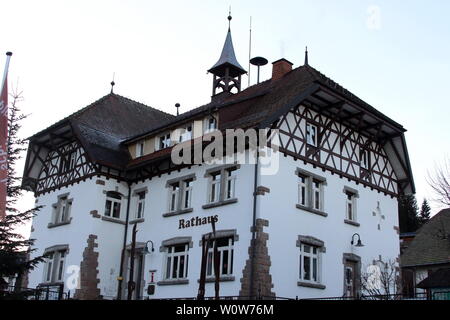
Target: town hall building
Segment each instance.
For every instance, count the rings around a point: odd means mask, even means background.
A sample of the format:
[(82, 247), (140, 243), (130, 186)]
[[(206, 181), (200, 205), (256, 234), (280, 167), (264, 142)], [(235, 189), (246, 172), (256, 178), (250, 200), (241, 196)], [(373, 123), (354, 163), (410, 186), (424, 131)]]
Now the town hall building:
[[(196, 297), (201, 282), (202, 250), (207, 240), (211, 245), (205, 256), (205, 297), (215, 296), (216, 271), (221, 296), (248, 298), (263, 297), (307, 298), (345, 296), (354, 297), (361, 294), (361, 276), (375, 260), (397, 260), (399, 255), (397, 197), (415, 192), (403, 126), (383, 114), (305, 62), (296, 68), (285, 58), (272, 62), (272, 78), (244, 89), (242, 79), (246, 72), (235, 55), (229, 28), (219, 60), (208, 70), (213, 78), (211, 102), (178, 115), (169, 114), (111, 92), (107, 95), (30, 137), (23, 177), (23, 187), (34, 192), (37, 206), (44, 206), (33, 220), (31, 238), (36, 239), (34, 255), (46, 255), (45, 261), (27, 275), (29, 287), (61, 287), (77, 299), (126, 299), (131, 288), (131, 299), (185, 298)], [(236, 129), (277, 132), (277, 143), (266, 145), (265, 152), (254, 153), (247, 143), (243, 154), (254, 161), (229, 161), (222, 163), (177, 163), (173, 161), (173, 150), (180, 145), (206, 150), (212, 141), (204, 138), (227, 133)], [(274, 159), (276, 168), (269, 174), (264, 165)]]

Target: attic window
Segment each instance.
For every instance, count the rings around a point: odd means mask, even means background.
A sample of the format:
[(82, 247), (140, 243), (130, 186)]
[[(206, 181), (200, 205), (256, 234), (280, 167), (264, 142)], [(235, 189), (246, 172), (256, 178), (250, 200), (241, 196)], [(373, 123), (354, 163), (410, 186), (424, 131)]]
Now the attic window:
[(369, 151), (361, 148), (360, 151), (360, 158), (359, 156), (360, 164), (361, 168), (365, 169), (369, 169), (370, 165), (370, 160), (369, 162), (370, 155)]
[(144, 152), (145, 142), (146, 141), (142, 140), (138, 142), (136, 146), (136, 157), (140, 157), (144, 155)]
[(171, 143), (170, 133), (166, 133), (162, 135), (161, 135), (157, 141), (158, 141), (158, 150), (159, 150), (170, 147)]
[(180, 129), (180, 133), (179, 140), (180, 143), (192, 139), (192, 124), (190, 124)]
[(307, 123), (306, 126), (306, 138), (307, 144), (311, 145), (312, 146), (317, 147), (317, 127), (314, 125), (310, 123)]
[(213, 116), (209, 116), (211, 117), (206, 118), (204, 122), (204, 132), (205, 134), (213, 131), (217, 129), (217, 121)]

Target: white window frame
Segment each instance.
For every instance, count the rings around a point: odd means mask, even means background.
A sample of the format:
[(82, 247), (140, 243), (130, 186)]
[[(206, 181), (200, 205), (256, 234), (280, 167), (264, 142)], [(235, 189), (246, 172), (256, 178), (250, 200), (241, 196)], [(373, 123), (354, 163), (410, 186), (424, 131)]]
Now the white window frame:
[[(114, 197), (108, 196), (108, 192), (106, 198), (105, 203), (105, 207), (104, 216), (115, 219), (120, 219), (121, 215), (122, 205), (122, 196), (118, 196), (121, 198), (119, 199), (118, 199)], [(117, 204), (119, 207), (118, 213), (118, 217), (114, 217), (114, 213), (115, 211), (114, 209)], [(107, 212), (107, 203), (110, 202), (111, 204), (109, 208), (109, 212)]]
[[(358, 215), (357, 200), (359, 197), (358, 191), (347, 186), (345, 186), (343, 191), (345, 195), (345, 219), (349, 221), (356, 222), (357, 222)], [(351, 213), (349, 212), (350, 208), (350, 206), (352, 211)]]
[[(211, 241), (211, 245), (208, 251), (206, 267), (206, 276), (211, 277), (215, 275), (214, 272), (213, 258), (214, 248), (215, 242), (219, 240), (228, 239), (228, 244), (225, 246), (219, 246), (217, 249), (219, 256), (219, 277), (225, 276), (229, 276), (233, 275), (234, 270), (233, 266), (234, 260), (234, 237), (232, 236), (230, 237), (218, 238)], [(228, 269), (226, 273), (224, 273), (223, 262), (224, 252), (228, 250), (228, 254), (227, 263)]]
[(323, 185), (321, 181), (315, 179), (311, 179), (312, 202), (312, 208), (315, 210), (323, 211)]
[(143, 156), (144, 155), (145, 145), (145, 140), (140, 140), (136, 145), (136, 151), (135, 149), (136, 153), (135, 154), (136, 158), (139, 157)]
[(160, 134), (156, 140), (157, 148), (155, 149), (160, 150), (167, 148), (171, 146), (171, 136), (170, 131), (169, 133), (165, 133), (161, 135)]
[(309, 192), (308, 183), (309, 177), (306, 176), (302, 174), (299, 174), (298, 191), (298, 204), (305, 207), (309, 206), (309, 200), (308, 202), (309, 196)]
[(369, 169), (369, 151), (365, 149), (361, 148), (360, 151), (360, 155), (359, 160), (360, 158), (359, 164), (360, 162), (360, 167), (367, 170)]
[(52, 251), (47, 253), (48, 257), (45, 258), (43, 279), (43, 283), (63, 282), (65, 273), (65, 267), (67, 255), (67, 248), (62, 250), (58, 250)]
[(69, 166), (69, 170), (73, 170), (75, 168), (76, 164), (76, 158), (77, 152), (76, 150), (71, 152), (70, 151)]
[(217, 130), (217, 120), (215, 117), (211, 116), (209, 117), (207, 117), (204, 121), (204, 134), (206, 134), (214, 131)]
[(311, 123), (307, 122), (306, 125), (306, 143), (310, 145), (316, 147), (318, 146), (318, 127), (315, 125)]
[(169, 190), (168, 208), (168, 212), (174, 212), (178, 210), (178, 206), (180, 194), (180, 189), (181, 181), (178, 181), (171, 184), (170, 183)]
[[(178, 244), (171, 245), (166, 247), (165, 265), (164, 272), (164, 280), (183, 280), (188, 278), (189, 249), (189, 243), (182, 243)], [(184, 257), (184, 269), (181, 277), (179, 276), (181, 264), (181, 257)], [(175, 248), (180, 246), (184, 246), (184, 251), (175, 252)], [(174, 277), (173, 275), (175, 260), (177, 265), (176, 268), (176, 276)]]
[(182, 128), (180, 128), (179, 143), (186, 141), (191, 140), (193, 135), (193, 124), (189, 124)]
[(215, 203), (220, 201), (221, 195), (221, 191), (222, 173), (220, 172), (219, 172), (211, 174), (209, 181), (209, 185), (208, 190), (209, 188), (208, 197), (208, 202), (211, 203)]
[[(140, 191), (136, 193), (137, 199), (137, 203), (135, 217), (136, 219), (140, 219), (144, 217), (145, 204), (146, 192), (147, 191)], [(140, 196), (144, 195), (143, 196), (143, 197)]]
[(193, 179), (188, 179), (181, 181), (182, 187), (180, 191), (182, 194), (181, 205), (181, 209), (188, 209), (192, 207), (191, 205), (193, 184)]
[[(307, 243), (302, 242), (300, 245), (299, 271), (299, 281), (303, 282), (315, 284), (321, 284), (321, 272), (322, 268), (321, 264), (322, 262), (321, 251), (321, 247), (317, 246)], [(306, 274), (304, 269), (305, 263), (305, 257), (309, 259), (309, 279), (305, 278)], [(314, 259), (316, 259), (316, 270), (315, 268), (316, 275), (316, 279), (314, 279)], [(310, 247), (310, 252), (306, 252), (306, 247)]]

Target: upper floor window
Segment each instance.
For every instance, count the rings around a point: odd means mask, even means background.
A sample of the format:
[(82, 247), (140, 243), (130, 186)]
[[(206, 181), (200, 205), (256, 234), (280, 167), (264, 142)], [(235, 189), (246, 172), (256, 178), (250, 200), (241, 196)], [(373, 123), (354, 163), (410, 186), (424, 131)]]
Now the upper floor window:
[(219, 276), (233, 275), (234, 244), (234, 237), (226, 237), (213, 240), (208, 251), (206, 272), (207, 276), (215, 276), (214, 269), (214, 246), (217, 241), (218, 260), (219, 268)]
[(343, 191), (344, 191), (345, 196), (346, 200), (345, 202), (346, 206), (346, 220), (354, 222), (358, 221), (357, 220), (357, 205), (358, 191), (349, 187), (345, 186)]
[(115, 191), (108, 191), (106, 194), (105, 212), (104, 213), (105, 216), (120, 219), (121, 204), (121, 200), (122, 198), (120, 193)]
[(146, 193), (145, 191), (141, 191), (136, 194), (138, 198), (136, 212), (136, 219), (139, 219), (144, 217), (145, 199)]
[(62, 195), (58, 196), (58, 200), (57, 203), (53, 204), (53, 211), (52, 220), (49, 225), (49, 227), (55, 226), (56, 225), (70, 222), (70, 215), (73, 199), (69, 199), (68, 197), (69, 193)]
[(236, 177), (234, 173), (237, 167), (229, 167), (218, 171), (209, 173), (210, 179), (209, 177), (208, 198), (208, 202), (213, 203), (226, 200), (235, 199), (235, 185)]
[(324, 211), (324, 187), (326, 184), (325, 178), (313, 174), (301, 169), (297, 169), (298, 181), (298, 205), (302, 208), (312, 209), (316, 211)]
[(169, 189), (168, 206), (168, 211), (170, 212), (166, 215), (171, 215), (170, 213), (181, 213), (180, 211), (192, 210), (191, 202), (192, 200), (193, 182), (195, 179), (195, 175), (192, 174), (184, 177), (177, 178), (167, 181), (166, 185)]
[(179, 244), (168, 246), (167, 247), (165, 263), (166, 265), (164, 277), (165, 280), (175, 280), (186, 279), (188, 275), (188, 262), (189, 254), (188, 256), (189, 248), (189, 243), (182, 243), (184, 244)]
[(205, 134), (213, 131), (217, 129), (217, 121), (215, 117), (210, 116), (204, 120), (204, 132)]
[(138, 142), (136, 146), (136, 157), (140, 157), (144, 155), (145, 140), (142, 140)]
[(46, 283), (56, 282), (60, 282), (64, 280), (65, 266), (65, 262), (67, 253), (67, 249), (60, 250), (52, 250), (45, 253), (43, 282)]
[(157, 149), (159, 150), (170, 147), (171, 143), (171, 140), (170, 133), (166, 133), (166, 134), (161, 135), (157, 141), (158, 141)]
[(190, 124), (180, 129), (180, 133), (179, 140), (180, 143), (192, 139), (192, 124)]
[(307, 123), (306, 126), (306, 140), (307, 144), (317, 147), (318, 145), (318, 135), (317, 126), (314, 125), (310, 123)]

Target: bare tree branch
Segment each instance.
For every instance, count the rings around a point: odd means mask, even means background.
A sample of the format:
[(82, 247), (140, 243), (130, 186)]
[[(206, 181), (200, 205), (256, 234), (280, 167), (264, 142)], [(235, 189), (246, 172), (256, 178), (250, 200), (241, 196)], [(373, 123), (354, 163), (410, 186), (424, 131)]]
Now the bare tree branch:
[(442, 164), (436, 164), (433, 173), (428, 173), (427, 181), (430, 186), (436, 195), (436, 199), (432, 199), (450, 208), (450, 157), (446, 157)]

